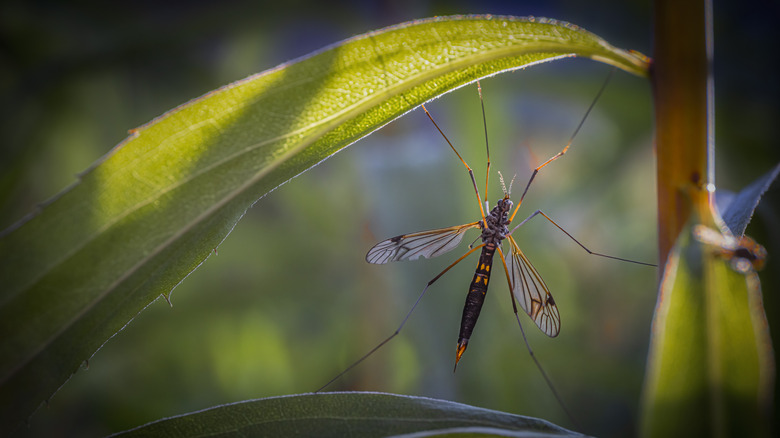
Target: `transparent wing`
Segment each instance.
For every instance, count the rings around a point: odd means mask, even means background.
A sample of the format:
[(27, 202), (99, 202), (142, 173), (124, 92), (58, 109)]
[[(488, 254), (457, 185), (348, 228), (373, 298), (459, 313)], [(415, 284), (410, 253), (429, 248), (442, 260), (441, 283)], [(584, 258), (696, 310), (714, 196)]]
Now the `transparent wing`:
[(366, 259), (369, 263), (378, 264), (384, 264), (391, 261), (408, 260), (414, 260), (420, 257), (430, 258), (441, 255), (457, 247), (466, 231), (473, 228), (479, 228), (479, 222), (462, 225), (396, 236), (378, 243), (367, 252)]
[(510, 271), (510, 276), (512, 287), (512, 292), (522, 308), (542, 331), (551, 338), (557, 336), (560, 331), (560, 315), (556, 304), (548, 288), (539, 274), (520, 249), (512, 236), (507, 236), (511, 246)]

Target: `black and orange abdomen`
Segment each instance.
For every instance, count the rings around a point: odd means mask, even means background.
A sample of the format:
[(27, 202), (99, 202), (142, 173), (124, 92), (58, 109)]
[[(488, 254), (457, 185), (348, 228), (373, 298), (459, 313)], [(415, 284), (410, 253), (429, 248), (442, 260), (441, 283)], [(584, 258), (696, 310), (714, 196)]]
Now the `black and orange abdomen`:
[(488, 287), (493, 259), (497, 246), (493, 243), (486, 243), (482, 250), (474, 277), (470, 285), (463, 312), (456, 354), (456, 366), (467, 346), (484, 302)]

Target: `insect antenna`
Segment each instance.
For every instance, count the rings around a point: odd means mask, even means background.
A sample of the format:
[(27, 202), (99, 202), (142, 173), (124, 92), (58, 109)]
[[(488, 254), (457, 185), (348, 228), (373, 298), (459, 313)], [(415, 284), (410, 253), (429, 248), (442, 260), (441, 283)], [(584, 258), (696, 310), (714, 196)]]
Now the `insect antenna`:
[(516, 177), (516, 173), (510, 182), (508, 189), (507, 188), (505, 184), (503, 176), (499, 170), (498, 172), (500, 181), (502, 188), (504, 194), (508, 196), (511, 195), (511, 191), (513, 183)]
[(516, 174), (514, 174), (512, 180), (510, 182), (509, 187), (507, 191), (507, 195), (511, 195), (511, 193), (512, 187), (516, 177)]

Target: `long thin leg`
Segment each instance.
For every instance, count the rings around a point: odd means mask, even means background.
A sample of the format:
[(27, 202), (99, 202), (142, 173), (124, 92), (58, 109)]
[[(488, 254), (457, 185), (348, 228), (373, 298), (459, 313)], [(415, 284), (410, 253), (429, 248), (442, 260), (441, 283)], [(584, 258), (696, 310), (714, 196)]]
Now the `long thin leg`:
[(508, 234), (512, 234), (515, 230), (536, 216), (540, 214), (561, 231), (565, 234), (582, 248), (589, 254), (616, 260), (633, 263), (641, 265), (656, 267), (658, 265), (618, 257), (595, 252), (589, 249), (575, 238), (568, 232), (543, 212), (541, 210), (537, 210), (513, 228)]
[(471, 178), (473, 185), (478, 201), (483, 221), (485, 219), (485, 210), (484, 210), (478, 188), (473, 171), (470, 167), (458, 152), (448, 138), (443, 132), (426, 108), (424, 104), (421, 107), (439, 132), (467, 169)]
[(510, 275), (503, 252), (499, 245), (498, 250), (504, 269), (508, 283), (510, 296), (513, 308), (513, 311), (522, 335), (523, 340), (530, 356), (546, 382), (547, 385), (562, 408), (570, 420), (578, 429), (582, 430), (581, 425), (573, 416), (560, 396), (548, 375), (546, 373), (538, 360), (529, 343), (521, 323), (517, 307), (516, 300), (513, 293), (512, 294), (513, 288)]
[(463, 255), (428, 282), (419, 296), (396, 330), (389, 336), (349, 366), (334, 377), (321, 387), (313, 392), (317, 393), (323, 390), (366, 359), (396, 336), (398, 335), (409, 318), (418, 305), (430, 286), (452, 268), (469, 255), (485, 245), (481, 244), (468, 251)]
[(617, 68), (613, 68), (602, 85), (574, 132), (562, 150), (534, 169), (534, 170), (512, 214), (509, 219), (510, 223), (514, 219), (532, 182), (539, 171), (552, 162), (564, 155), (568, 150), (574, 139), (584, 124), (585, 121), (606, 88), (614, 73)]
[(480, 100), (481, 108), (483, 119), (483, 124), (485, 136), (485, 140), (487, 159), (486, 181), (485, 188), (485, 194), (484, 198), (487, 209), (487, 204), (489, 200), (488, 197), (489, 177), (491, 164), (489, 150), (488, 132), (486, 120), (485, 110), (484, 103), (481, 86), (481, 82), (477, 81), (477, 87)]

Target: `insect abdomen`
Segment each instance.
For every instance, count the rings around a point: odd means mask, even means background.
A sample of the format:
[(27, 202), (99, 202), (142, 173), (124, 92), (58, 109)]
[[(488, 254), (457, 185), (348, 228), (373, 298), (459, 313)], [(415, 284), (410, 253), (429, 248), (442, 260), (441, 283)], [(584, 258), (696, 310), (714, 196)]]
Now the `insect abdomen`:
[(493, 259), (497, 246), (493, 243), (487, 243), (482, 250), (474, 277), (470, 285), (463, 312), (456, 354), (456, 366), (466, 348), (474, 328), (484, 302), (488, 287)]

